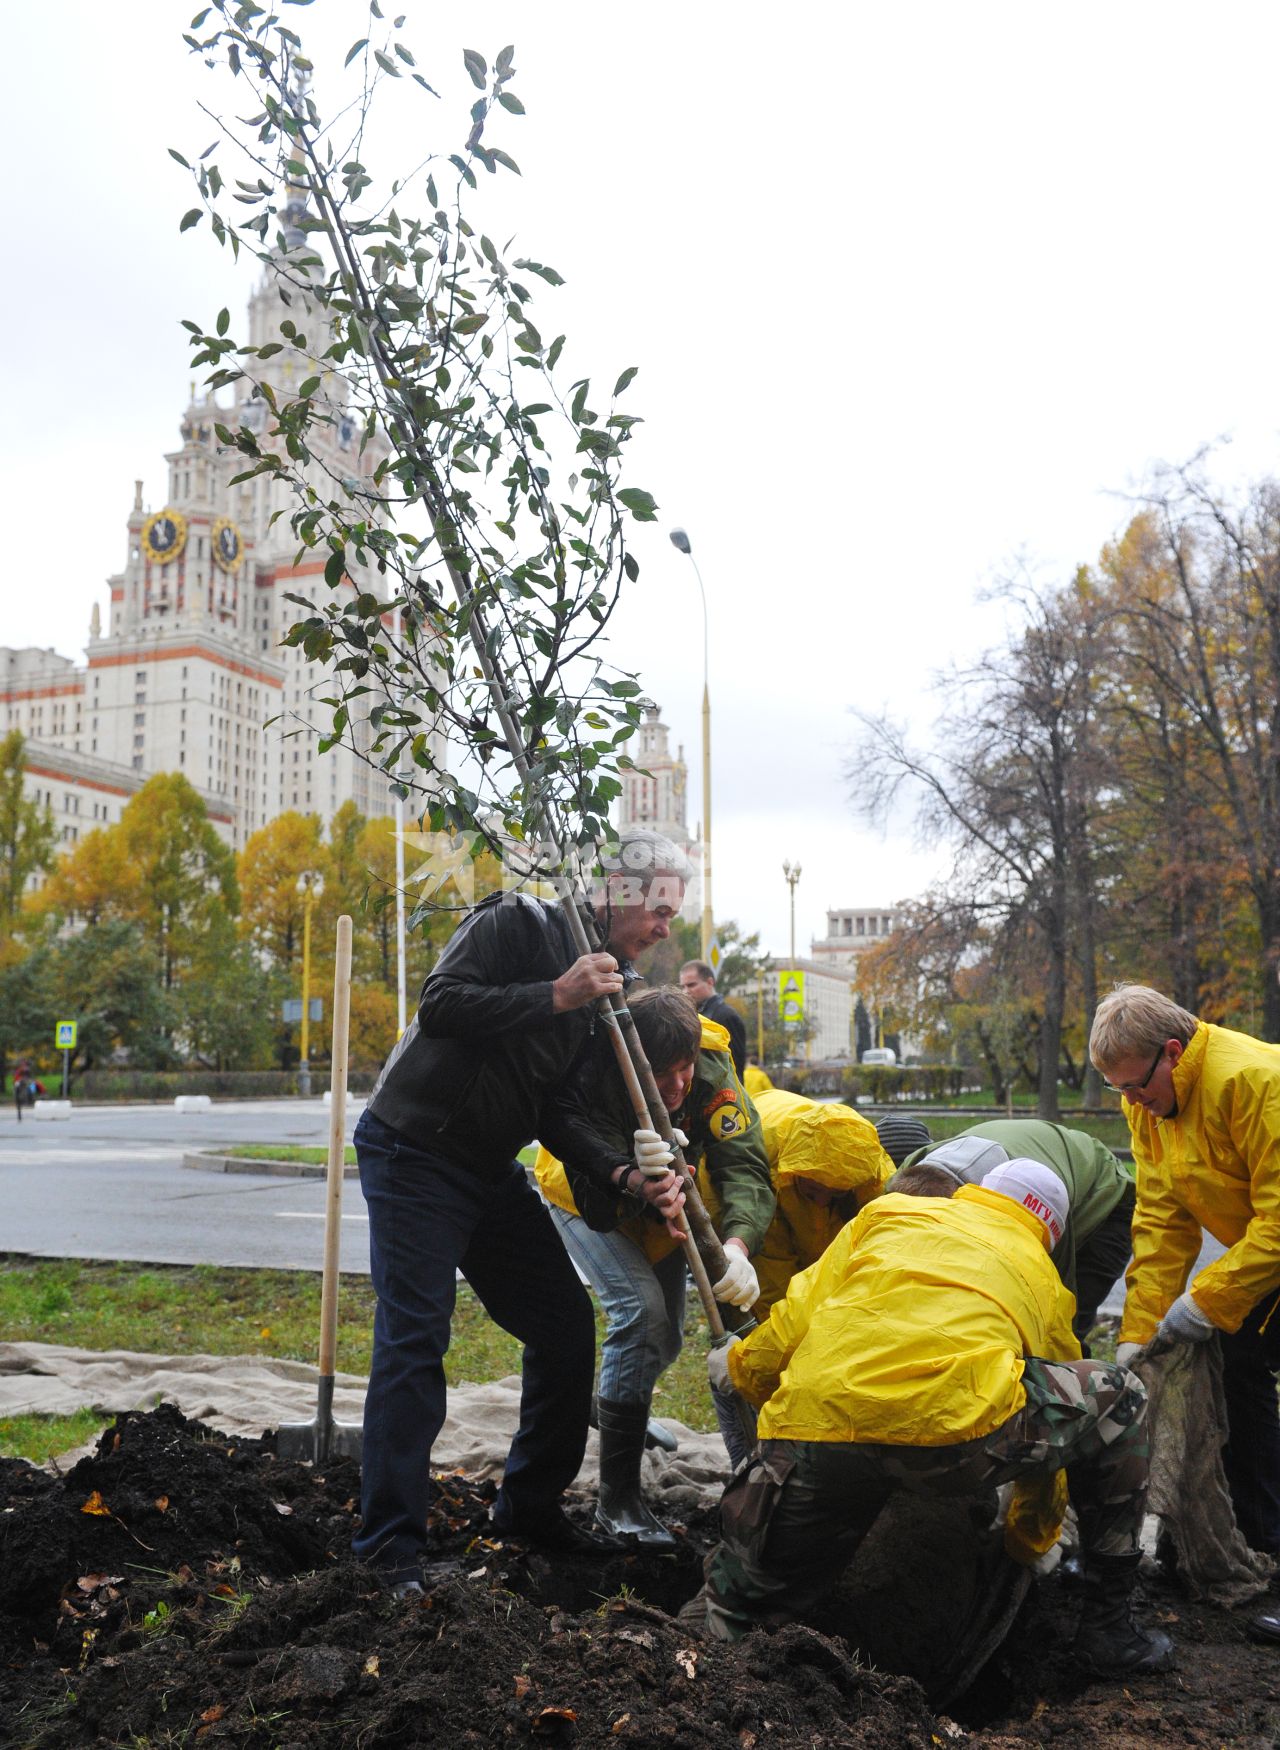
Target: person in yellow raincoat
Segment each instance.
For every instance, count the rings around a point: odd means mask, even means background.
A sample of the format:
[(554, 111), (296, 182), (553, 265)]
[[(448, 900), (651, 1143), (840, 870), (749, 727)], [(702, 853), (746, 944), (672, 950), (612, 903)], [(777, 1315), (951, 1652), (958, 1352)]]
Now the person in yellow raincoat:
[[(785, 1292), (794, 1274), (817, 1260), (843, 1227), (873, 1197), (879, 1194), (894, 1170), (871, 1122), (845, 1104), (817, 1102), (790, 1091), (772, 1088), (751, 1097), (760, 1120), (776, 1198), (776, 1211), (763, 1241), (751, 1258), (759, 1283), (759, 1297), (751, 1311), (761, 1321)], [(713, 1222), (719, 1210), (713, 1184), (705, 1197)]]
[[(1131, 1261), (1117, 1354), (1127, 1361), (1156, 1334), (1186, 1342), (1220, 1338), (1228, 1428), (1225, 1470), (1239, 1528), (1252, 1549), (1280, 1555), (1280, 1417), (1277, 1413), (1276, 1379), (1280, 1359), (1280, 1047), (1200, 1020), (1150, 987), (1128, 984), (1112, 991), (1097, 1008), (1089, 1046), (1093, 1063), (1124, 1100), (1138, 1181)], [(1193, 1276), (1204, 1229), (1228, 1250)]]
[[(600, 1486), (595, 1520), (602, 1529), (652, 1550), (673, 1550), (676, 1539), (642, 1500), (640, 1474), (654, 1384), (681, 1351), (688, 1284), (684, 1250), (667, 1226), (634, 1197), (601, 1199), (590, 1176), (577, 1172), (572, 1159), (561, 1165), (543, 1149), (535, 1164), (535, 1176), (570, 1257), (590, 1283), (608, 1319), (600, 1360), (597, 1417), (600, 1439)], [(735, 1073), (725, 1029), (697, 1012), (683, 991), (667, 988), (644, 991), (629, 1002), (639, 1036), (700, 1191), (724, 1246), (729, 1271), (711, 1287), (718, 1300), (745, 1310), (756, 1301), (760, 1289), (748, 1255), (758, 1250), (774, 1212), (774, 1198), (759, 1120)], [(641, 1171), (647, 1158), (664, 1172), (672, 1155), (654, 1132), (631, 1130), (635, 1120), (613, 1063), (603, 1046), (582, 1090), (593, 1132), (627, 1159), (633, 1148)]]
[(754, 1058), (749, 1058), (741, 1079), (746, 1092), (754, 1099), (758, 1094), (773, 1088), (774, 1084), (765, 1070)]
[(1138, 1377), (1117, 1365), (1083, 1360), (1070, 1324), (1075, 1305), (1047, 1256), (1065, 1226), (1069, 1202), (1064, 1184), (1038, 1162), (1016, 1158), (997, 1167), (982, 1186), (961, 1186), (952, 1198), (886, 1193), (872, 1200), (812, 1267), (796, 1276), (766, 1322), (743, 1340), (712, 1350), (707, 1363), (713, 1388), (729, 1384), (759, 1408), (760, 1444), (724, 1493), (721, 1542), (705, 1561), (705, 1630), (715, 1638), (735, 1641), (754, 1627), (801, 1617), (835, 1583), (892, 1493), (961, 1494), (1017, 1478), (1034, 1501), (1027, 1516), (1011, 1513), (1005, 1545), (1019, 1560), (1034, 1557), (1026, 1527), (1048, 1517), (1046, 1481), (1067, 1470), (1085, 1552), (1085, 1599), (1075, 1649), (1081, 1664), (1102, 1675), (1167, 1670), (1174, 1656), (1168, 1637), (1135, 1624), (1129, 1606), (1141, 1556), (1139, 1538), (1147, 1481), (1146, 1394)]

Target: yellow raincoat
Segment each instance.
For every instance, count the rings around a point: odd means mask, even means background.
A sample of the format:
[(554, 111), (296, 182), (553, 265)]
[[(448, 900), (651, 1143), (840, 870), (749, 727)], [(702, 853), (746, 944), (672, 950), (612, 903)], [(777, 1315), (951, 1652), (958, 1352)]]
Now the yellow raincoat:
[(1220, 1330), (1235, 1332), (1254, 1305), (1280, 1288), (1280, 1047), (1201, 1021), (1172, 1073), (1177, 1109), (1174, 1116), (1161, 1120), (1138, 1105), (1126, 1105), (1137, 1174), (1137, 1199), (1133, 1231), (1134, 1257), (1127, 1274), (1127, 1294), (1119, 1340), (1144, 1344), (1185, 1286), (1201, 1247), (1201, 1227), (1230, 1249), (1194, 1277), (1190, 1289), (1199, 1308)]
[(765, 1070), (758, 1065), (749, 1063), (745, 1067), (742, 1078), (742, 1084), (749, 1095), (754, 1099), (760, 1093), (772, 1089), (774, 1085)]
[[(778, 1207), (760, 1249), (751, 1255), (760, 1283), (760, 1296), (752, 1311), (760, 1321), (785, 1292), (794, 1274), (817, 1260), (859, 1208), (879, 1193), (895, 1167), (881, 1147), (873, 1124), (842, 1103), (820, 1104), (790, 1091), (771, 1089), (752, 1098), (760, 1118)], [(838, 1202), (823, 1207), (805, 1198), (799, 1181), (814, 1181), (837, 1193)], [(704, 1190), (708, 1209), (714, 1223), (719, 1213), (714, 1185)]]
[(1026, 1396), (1022, 1381), (1024, 1356), (1053, 1361), (1079, 1360), (1082, 1351), (1070, 1327), (1076, 1305), (1050, 1261), (1041, 1222), (1012, 1200), (978, 1186), (963, 1186), (951, 1200), (888, 1194), (873, 1199), (816, 1263), (795, 1278), (767, 1321), (727, 1353), (731, 1381), (759, 1411), (760, 1438), (944, 1446), (976, 1439), (993, 1432), (1021, 1408)]

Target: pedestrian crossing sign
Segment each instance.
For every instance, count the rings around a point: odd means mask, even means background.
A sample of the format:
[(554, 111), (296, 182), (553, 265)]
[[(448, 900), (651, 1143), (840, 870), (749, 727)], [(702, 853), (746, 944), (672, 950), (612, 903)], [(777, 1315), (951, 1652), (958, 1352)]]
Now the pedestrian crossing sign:
[(798, 970), (780, 970), (778, 974), (778, 999), (779, 1017), (785, 1025), (794, 1025), (803, 1022), (805, 1014), (805, 972)]
[(73, 1020), (56, 1022), (56, 1048), (60, 1050), (76, 1049), (78, 1024)]

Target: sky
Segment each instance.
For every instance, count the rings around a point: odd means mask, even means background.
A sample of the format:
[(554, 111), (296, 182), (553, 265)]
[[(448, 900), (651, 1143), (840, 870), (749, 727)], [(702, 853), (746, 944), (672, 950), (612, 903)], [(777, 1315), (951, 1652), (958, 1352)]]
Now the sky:
[[(799, 862), (797, 940), (822, 934), (827, 907), (895, 904), (947, 870), (947, 847), (916, 842), (908, 809), (880, 831), (856, 816), (855, 709), (894, 712), (928, 740), (938, 675), (999, 645), (1006, 610), (983, 597), (1020, 560), (1049, 583), (1097, 556), (1159, 467), (1216, 442), (1212, 471), (1227, 486), (1276, 472), (1280, 409), (1272, 78), (1280, 51), (1280, 10), (1269, 4), (953, 4), (732, 7), (483, 0), (451, 10), (400, 0), (417, 63), (439, 91), (389, 126), (384, 167), (397, 172), (456, 142), (456, 115), (472, 100), (461, 51), (516, 45), (516, 90), (528, 111), (490, 131), (524, 173), (480, 189), (482, 225), (566, 276), (539, 324), (568, 332), (574, 370), (608, 380), (638, 365), (627, 405), (644, 416), (628, 475), (658, 498), (660, 522), (633, 530), (642, 575), (613, 623), (613, 655), (659, 704), (689, 762), (691, 816), (699, 815), (702, 612), (689, 562), (667, 540), (674, 525), (688, 530), (708, 597), (716, 912), (786, 953), (789, 903), (782, 861)], [(0, 471), (10, 551), (0, 598), (0, 644), (43, 644), (80, 659), (92, 609), (123, 562), (134, 478), (157, 509), (191, 376), (180, 318), (241, 310), (251, 283), (200, 229), (178, 235), (191, 190), (166, 148), (197, 155), (215, 136), (197, 105), (225, 106), (228, 91), (182, 45), (191, 4), (67, 0), (55, 13), (28, 5), (8, 16), (0, 106), (8, 158), (9, 271), (1, 289), (9, 402)], [(284, 10), (291, 26), (341, 53), (367, 26), (358, 0), (317, 0)]]

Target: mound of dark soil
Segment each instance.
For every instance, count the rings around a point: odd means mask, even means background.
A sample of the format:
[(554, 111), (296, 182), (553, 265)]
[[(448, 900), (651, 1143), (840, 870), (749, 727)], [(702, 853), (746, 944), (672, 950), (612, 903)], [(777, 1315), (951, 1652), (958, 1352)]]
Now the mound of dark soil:
[(696, 1747), (707, 1750), (927, 1749), (957, 1741), (989, 1747), (1031, 1743), (1109, 1750), (1137, 1744), (1274, 1746), (1280, 1711), (1275, 1655), (1246, 1641), (1239, 1618), (1159, 1592), (1152, 1602), (1182, 1644), (1181, 1672), (1122, 1685), (1084, 1682), (1069, 1665), (1073, 1601), (1053, 1580), (1039, 1586), (1001, 1653), (949, 1719), (936, 1719), (916, 1682), (864, 1669), (842, 1637), (799, 1625), (728, 1648), (692, 1639), (673, 1614), (697, 1587), (715, 1519), (706, 1514), (684, 1528), (674, 1557), (552, 1558), (491, 1536), (487, 1515), (494, 1488), (457, 1474), (439, 1476), (430, 1529), (432, 1564), (429, 1596), (412, 1606), (395, 1605), (347, 1555), (358, 1493), (354, 1466), (339, 1460), (319, 1471), (278, 1460), (269, 1441), (231, 1441), (164, 1408), (122, 1418), (102, 1436), (97, 1453), (60, 1478), (0, 1460), (0, 1741), (35, 1749), (211, 1743), (250, 1747), (552, 1744)]

